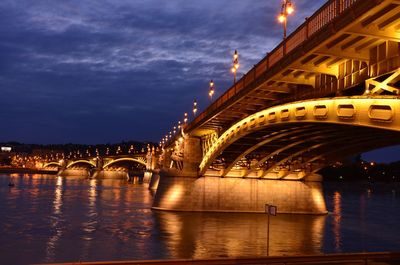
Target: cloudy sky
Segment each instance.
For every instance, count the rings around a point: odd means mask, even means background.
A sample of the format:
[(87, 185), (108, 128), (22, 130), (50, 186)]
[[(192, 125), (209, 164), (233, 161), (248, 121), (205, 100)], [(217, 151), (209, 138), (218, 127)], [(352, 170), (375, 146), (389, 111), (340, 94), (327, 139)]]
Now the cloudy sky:
[[(185, 112), (191, 110), (193, 99), (198, 99), (200, 111), (209, 103), (207, 96), (209, 79), (215, 79), (217, 97), (233, 82), (229, 71), (233, 49), (239, 49), (242, 74), (249, 69), (280, 41), (283, 28), (275, 21), (280, 9), (280, 0), (91, 0), (1, 0), (0, 6), (0, 85), (1, 92), (0, 115), (0, 142), (13, 140), (32, 143), (102, 143), (126, 140), (147, 140), (158, 141)], [(298, 26), (306, 16), (314, 12), (324, 1), (296, 0), (296, 6), (298, 10), (289, 25), (291, 29)]]
[[(217, 97), (232, 84), (232, 77), (229, 71), (233, 51), (238, 48), (241, 63), (240, 76), (248, 70), (279, 43), (282, 37), (282, 27), (275, 19), (280, 10), (281, 0), (69, 0), (1, 0), (0, 5), (0, 87), (1, 91), (0, 116), (0, 141), (18, 141), (28, 143), (97, 143), (118, 142), (123, 140), (158, 141), (182, 116), (185, 111), (190, 112), (193, 100), (198, 99), (200, 112), (210, 103), (207, 97), (209, 79), (215, 79)], [(294, 0), (297, 12), (289, 19), (289, 33), (322, 5), (325, 1)]]

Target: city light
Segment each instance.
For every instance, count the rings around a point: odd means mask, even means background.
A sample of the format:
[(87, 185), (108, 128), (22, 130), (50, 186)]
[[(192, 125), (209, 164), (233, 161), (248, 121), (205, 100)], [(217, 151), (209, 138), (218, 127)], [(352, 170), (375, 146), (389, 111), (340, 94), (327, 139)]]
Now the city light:
[(211, 80), (209, 86), (209, 94), (211, 101), (215, 92), (214, 85), (214, 84), (213, 80)]
[(237, 50), (234, 51), (233, 60), (233, 64), (231, 70), (232, 74), (233, 72), (234, 78), (234, 84), (236, 83), (236, 79), (237, 73), (238, 70), (240, 65), (239, 64), (239, 56)]
[(292, 0), (283, 0), (282, 4), (281, 11), (280, 15), (278, 17), (278, 21), (281, 23), (283, 23), (284, 29), (284, 39), (286, 38), (287, 26), (287, 19), (288, 15), (291, 15), (294, 11), (294, 6), (291, 1)]
[(198, 101), (194, 100), (193, 105), (193, 114), (195, 117), (197, 110), (197, 102)]

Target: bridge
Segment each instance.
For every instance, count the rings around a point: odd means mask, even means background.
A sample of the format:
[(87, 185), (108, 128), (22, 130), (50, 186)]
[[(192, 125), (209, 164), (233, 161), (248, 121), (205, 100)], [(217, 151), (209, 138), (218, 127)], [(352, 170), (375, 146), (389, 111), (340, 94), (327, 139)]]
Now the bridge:
[(320, 169), (337, 160), (370, 150), (400, 143), (400, 0), (329, 0), (318, 10), (203, 112), (174, 136), (163, 139), (162, 152), (157, 158), (160, 176), (153, 208), (165, 210), (202, 211), (263, 212), (266, 202), (278, 205), (278, 212), (291, 213), (324, 214), (326, 210), (321, 183), (322, 177), (317, 174)]
[(42, 168), (57, 168), (58, 174), (68, 176), (73, 175), (86, 176), (96, 178), (119, 178), (123, 177), (125, 178), (131, 173), (138, 175), (142, 175), (146, 173), (151, 173), (154, 168), (154, 160), (152, 160), (152, 153), (154, 157), (155, 149), (153, 148), (146, 153), (123, 155), (106, 156), (102, 157), (87, 157), (76, 159), (54, 161), (50, 161), (44, 164)]

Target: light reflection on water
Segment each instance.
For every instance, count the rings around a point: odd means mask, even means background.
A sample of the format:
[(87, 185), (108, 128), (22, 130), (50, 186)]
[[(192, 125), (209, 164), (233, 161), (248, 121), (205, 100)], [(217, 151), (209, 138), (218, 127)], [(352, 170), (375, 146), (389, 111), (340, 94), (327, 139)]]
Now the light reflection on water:
[[(261, 256), (266, 256), (267, 228), (267, 219), (265, 215), (261, 214), (203, 213), (184, 213), (164, 212), (160, 211), (155, 213), (160, 223), (161, 232), (170, 235), (170, 239), (167, 243), (167, 247), (171, 255), (175, 257), (190, 258), (218, 257)], [(325, 216), (319, 216), (301, 215), (297, 216), (291, 215), (279, 215), (270, 219), (270, 255), (316, 254), (321, 252), (322, 244), (322, 239), (324, 228)]]
[[(267, 225), (266, 215), (261, 214), (183, 213), (156, 211), (151, 210), (153, 195), (144, 184), (139, 183), (137, 179), (130, 183), (124, 180), (105, 179), (101, 180), (81, 178), (33, 175), (12, 175), (16, 188), (8, 188), (9, 176), (0, 176), (0, 256), (5, 264), (20, 264), (48, 262), (178, 258), (252, 257), (266, 255)], [(396, 228), (400, 219), (399, 185), (387, 184), (355, 184), (325, 183), (325, 194), (330, 215), (324, 216), (290, 215), (280, 215), (271, 218), (270, 229), (270, 255), (310, 254), (335, 252), (399, 250), (400, 242), (400, 230)]]

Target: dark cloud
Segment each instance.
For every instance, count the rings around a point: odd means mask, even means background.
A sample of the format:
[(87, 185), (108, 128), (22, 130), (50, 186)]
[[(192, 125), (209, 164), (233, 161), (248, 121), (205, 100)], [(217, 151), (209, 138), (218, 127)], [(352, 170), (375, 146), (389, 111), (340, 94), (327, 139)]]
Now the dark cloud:
[[(157, 141), (186, 111), (190, 111), (193, 99), (198, 99), (200, 110), (210, 103), (207, 97), (209, 79), (215, 79), (218, 96), (233, 82), (229, 71), (233, 49), (239, 49), (241, 62), (241, 73), (246, 72), (281, 40), (282, 28), (276, 21), (276, 16), (280, 9), (280, 1), (206, 0), (198, 1), (176, 0), (167, 1), (159, 0), (89, 0), (85, 1), (3, 0), (0, 4), (0, 86), (1, 92), (0, 117), (0, 141), (13, 140), (36, 143), (101, 143), (132, 139)], [(288, 23), (291, 31), (325, 1), (296, 0), (298, 12)]]

